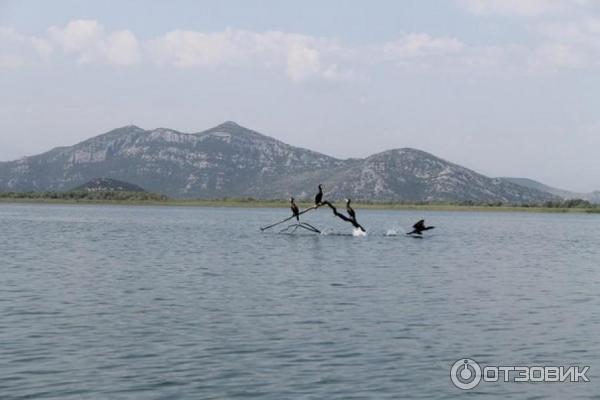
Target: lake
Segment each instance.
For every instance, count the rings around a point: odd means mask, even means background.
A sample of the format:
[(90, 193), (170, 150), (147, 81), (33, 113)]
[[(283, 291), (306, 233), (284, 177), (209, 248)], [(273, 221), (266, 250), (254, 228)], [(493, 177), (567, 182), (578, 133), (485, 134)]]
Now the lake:
[[(293, 234), (277, 234), (277, 228), (261, 234), (259, 227), (288, 216), (288, 209), (263, 209), (121, 206), (0, 204), (0, 397), (4, 399), (345, 399), (454, 398), (459, 395), (503, 399), (542, 398), (600, 398), (600, 216), (575, 214), (492, 213), (357, 210), (360, 223), (370, 231), (366, 237), (353, 237), (351, 228), (323, 208), (309, 213), (302, 219), (328, 232), (323, 235), (298, 230)], [(470, 392), (455, 388), (450, 381), (450, 366), (460, 358), (471, 358), (483, 365), (589, 365), (588, 383), (482, 383)], [(421, 217), (437, 228), (424, 233), (424, 239), (413, 239), (402, 234)]]

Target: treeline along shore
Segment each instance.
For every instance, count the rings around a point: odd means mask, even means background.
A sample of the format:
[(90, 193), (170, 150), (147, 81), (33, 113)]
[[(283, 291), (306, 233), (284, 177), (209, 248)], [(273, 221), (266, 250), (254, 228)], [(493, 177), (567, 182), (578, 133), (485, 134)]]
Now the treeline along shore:
[[(289, 200), (266, 200), (251, 198), (189, 199), (173, 199), (161, 194), (145, 192), (109, 191), (49, 191), (45, 192), (0, 192), (0, 202), (11, 203), (88, 204), (152, 205), (214, 207), (289, 207)], [(571, 200), (545, 202), (541, 204), (507, 204), (499, 202), (474, 202), (470, 201), (456, 202), (407, 202), (403, 201), (391, 202), (378, 202), (360, 201), (354, 202), (356, 208), (373, 209), (383, 209), (447, 211), (512, 211), (564, 213), (568, 212), (591, 213), (600, 213), (600, 205), (591, 203), (585, 200), (575, 199)], [(312, 205), (310, 201), (305, 202), (301, 201), (297, 204), (301, 207), (307, 207)]]

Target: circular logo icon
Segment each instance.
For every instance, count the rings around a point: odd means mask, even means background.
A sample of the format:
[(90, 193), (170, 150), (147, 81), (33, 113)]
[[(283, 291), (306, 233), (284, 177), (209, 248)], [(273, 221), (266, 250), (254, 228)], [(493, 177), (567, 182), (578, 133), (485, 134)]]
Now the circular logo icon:
[(475, 388), (480, 382), (482, 378), (481, 369), (478, 363), (471, 359), (459, 359), (451, 366), (450, 377), (452, 382), (458, 389), (467, 390)]

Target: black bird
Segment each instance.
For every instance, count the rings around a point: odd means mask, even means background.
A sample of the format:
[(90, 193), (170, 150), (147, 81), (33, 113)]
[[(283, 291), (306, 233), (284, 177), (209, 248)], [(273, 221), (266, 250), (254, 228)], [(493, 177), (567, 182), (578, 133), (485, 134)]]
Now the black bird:
[(354, 220), (356, 220), (356, 214), (352, 207), (350, 206), (351, 200), (352, 199), (346, 199), (346, 210), (349, 216)]
[(409, 233), (407, 233), (408, 235), (415, 234), (422, 235), (422, 232), (427, 230), (434, 229), (434, 226), (425, 226), (425, 220), (422, 219), (413, 225), (413, 231)]
[(292, 212), (294, 217), (296, 217), (297, 221), (299, 221), (299, 209), (297, 205), (295, 204), (293, 196), (292, 198), (291, 196), (290, 201), (291, 205), (290, 206)]
[(316, 206), (320, 206), (322, 203), (323, 193), (322, 188), (322, 184), (319, 184), (318, 187), (319, 191), (315, 197), (315, 204)]

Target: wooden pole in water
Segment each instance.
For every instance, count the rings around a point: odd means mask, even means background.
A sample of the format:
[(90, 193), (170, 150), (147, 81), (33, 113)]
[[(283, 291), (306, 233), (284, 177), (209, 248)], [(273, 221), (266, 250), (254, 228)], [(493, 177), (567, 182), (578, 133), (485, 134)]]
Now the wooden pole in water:
[[(355, 218), (350, 218), (338, 212), (336, 207), (328, 201), (323, 201), (321, 204), (310, 207), (298, 213), (299, 216), (307, 212), (318, 208), (323, 205), (329, 206), (333, 210), (334, 215), (347, 222), (351, 223), (355, 228), (359, 229), (363, 232), (366, 232), (365, 228), (360, 225)], [(273, 224), (269, 225), (265, 227), (261, 227), (260, 230), (263, 231), (271, 228), (281, 224), (295, 218), (295, 214), (291, 216)]]
[(355, 218), (350, 218), (338, 212), (336, 207), (328, 201), (324, 201), (323, 204), (325, 204), (329, 206), (332, 210), (334, 214), (334, 215), (347, 222), (351, 223), (354, 227), (363, 231), (363, 233), (367, 231), (359, 224)]
[[(293, 215), (281, 221), (280, 221), (265, 227), (261, 227), (260, 230), (262, 231), (266, 230), (295, 218), (295, 215)], [(307, 212), (315, 209), (321, 206), (319, 205), (315, 205), (311, 207), (306, 209), (299, 212), (298, 215), (301, 215)]]

